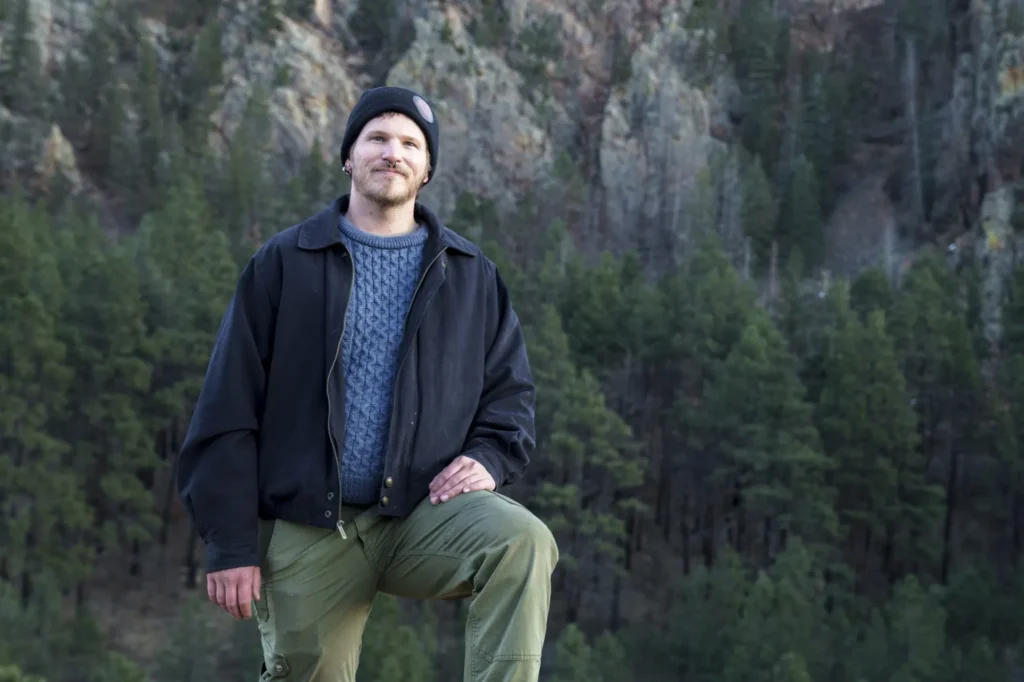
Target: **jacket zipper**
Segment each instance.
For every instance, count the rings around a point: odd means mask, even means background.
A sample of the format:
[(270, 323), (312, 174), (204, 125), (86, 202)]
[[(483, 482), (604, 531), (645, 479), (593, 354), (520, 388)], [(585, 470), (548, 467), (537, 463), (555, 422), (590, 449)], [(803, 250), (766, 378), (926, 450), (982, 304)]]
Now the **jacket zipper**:
[(342, 490), (341, 479), (342, 473), (339, 455), (331, 429), (331, 419), (333, 412), (331, 405), (331, 395), (330, 382), (333, 371), (340, 353), (347, 323), (347, 319), (351, 298), (354, 292), (355, 266), (354, 258), (350, 257), (351, 269), (349, 299), (346, 303), (342, 329), (336, 348), (336, 352), (327, 376), (326, 388), (328, 409), (327, 422), (328, 433), (336, 463), (339, 489), (338, 494), (338, 517), (336, 526), (342, 538), (347, 540), (347, 535), (344, 529), (344, 522), (342, 518)]

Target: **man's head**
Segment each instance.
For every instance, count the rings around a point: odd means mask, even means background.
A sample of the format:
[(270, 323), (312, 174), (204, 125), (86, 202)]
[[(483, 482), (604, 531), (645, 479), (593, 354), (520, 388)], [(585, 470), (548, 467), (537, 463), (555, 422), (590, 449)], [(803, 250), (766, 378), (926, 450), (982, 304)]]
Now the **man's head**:
[(380, 87), (366, 91), (360, 98), (349, 117), (340, 155), (343, 166), (352, 179), (352, 191), (383, 207), (396, 207), (415, 199), (418, 191), (429, 179), (437, 166), (439, 130), (437, 121), (431, 108), (421, 96), (407, 89), (392, 87)]

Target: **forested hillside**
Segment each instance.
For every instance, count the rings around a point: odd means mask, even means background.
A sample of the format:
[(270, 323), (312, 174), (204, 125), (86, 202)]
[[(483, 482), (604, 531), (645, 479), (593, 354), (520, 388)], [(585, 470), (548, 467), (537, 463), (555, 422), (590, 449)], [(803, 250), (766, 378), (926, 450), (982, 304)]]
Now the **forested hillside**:
[[(201, 547), (174, 493), (173, 467), (221, 318), (241, 267), (267, 237), (308, 216), (348, 188), (336, 156), (348, 111), (363, 88), (384, 82), (413, 87), (435, 102), (441, 124), (441, 166), (422, 197), (455, 229), (481, 244), (502, 270), (525, 328), (538, 389), (538, 447), (527, 479), (506, 490), (546, 519), (561, 544), (543, 673), (547, 682), (1007, 682), (1024, 678), (1024, 3), (1019, 0), (706, 1), (670, 0), (177, 0), (0, 0), (0, 682), (246, 682), (257, 678), (261, 655), (253, 621), (235, 623), (206, 601)], [(466, 601), (423, 604), (380, 597), (364, 639), (360, 682), (460, 680)]]

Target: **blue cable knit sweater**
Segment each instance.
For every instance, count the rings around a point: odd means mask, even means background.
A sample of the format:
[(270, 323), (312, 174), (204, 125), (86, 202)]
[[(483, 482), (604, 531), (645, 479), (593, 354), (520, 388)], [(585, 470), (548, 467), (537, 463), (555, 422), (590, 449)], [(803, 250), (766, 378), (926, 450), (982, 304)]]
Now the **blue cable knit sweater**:
[(343, 216), (340, 221), (341, 238), (351, 252), (355, 270), (354, 284), (348, 308), (342, 344), (342, 359), (346, 390), (346, 427), (341, 466), (342, 501), (346, 504), (368, 505), (377, 503), (390, 421), (394, 380), (406, 314), (419, 278), (423, 249), (427, 236), (427, 228), (420, 226), (410, 234), (394, 237), (382, 237), (361, 231)]

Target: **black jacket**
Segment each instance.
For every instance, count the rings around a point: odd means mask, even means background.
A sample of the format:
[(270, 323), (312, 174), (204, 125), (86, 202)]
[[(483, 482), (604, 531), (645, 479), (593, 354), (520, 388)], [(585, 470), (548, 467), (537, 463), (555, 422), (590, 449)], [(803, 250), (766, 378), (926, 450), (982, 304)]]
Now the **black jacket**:
[[(339, 215), (347, 209), (348, 195), (338, 198), (322, 212), (273, 236), (245, 265), (223, 319), (177, 466), (179, 495), (207, 548), (207, 571), (258, 564), (258, 518), (278, 519), (334, 529), (341, 505), (338, 468), (344, 466), (345, 394), (340, 344), (353, 273), (350, 257), (339, 235)], [(427, 494), (429, 481), (458, 455), (465, 454), (481, 461), (499, 486), (520, 479), (535, 443), (534, 422), (535, 392), (520, 324), (496, 266), (474, 245), (445, 227), (431, 211), (417, 203), (415, 216), (429, 228), (421, 277), (409, 311), (400, 355), (378, 513), (403, 517)]]

